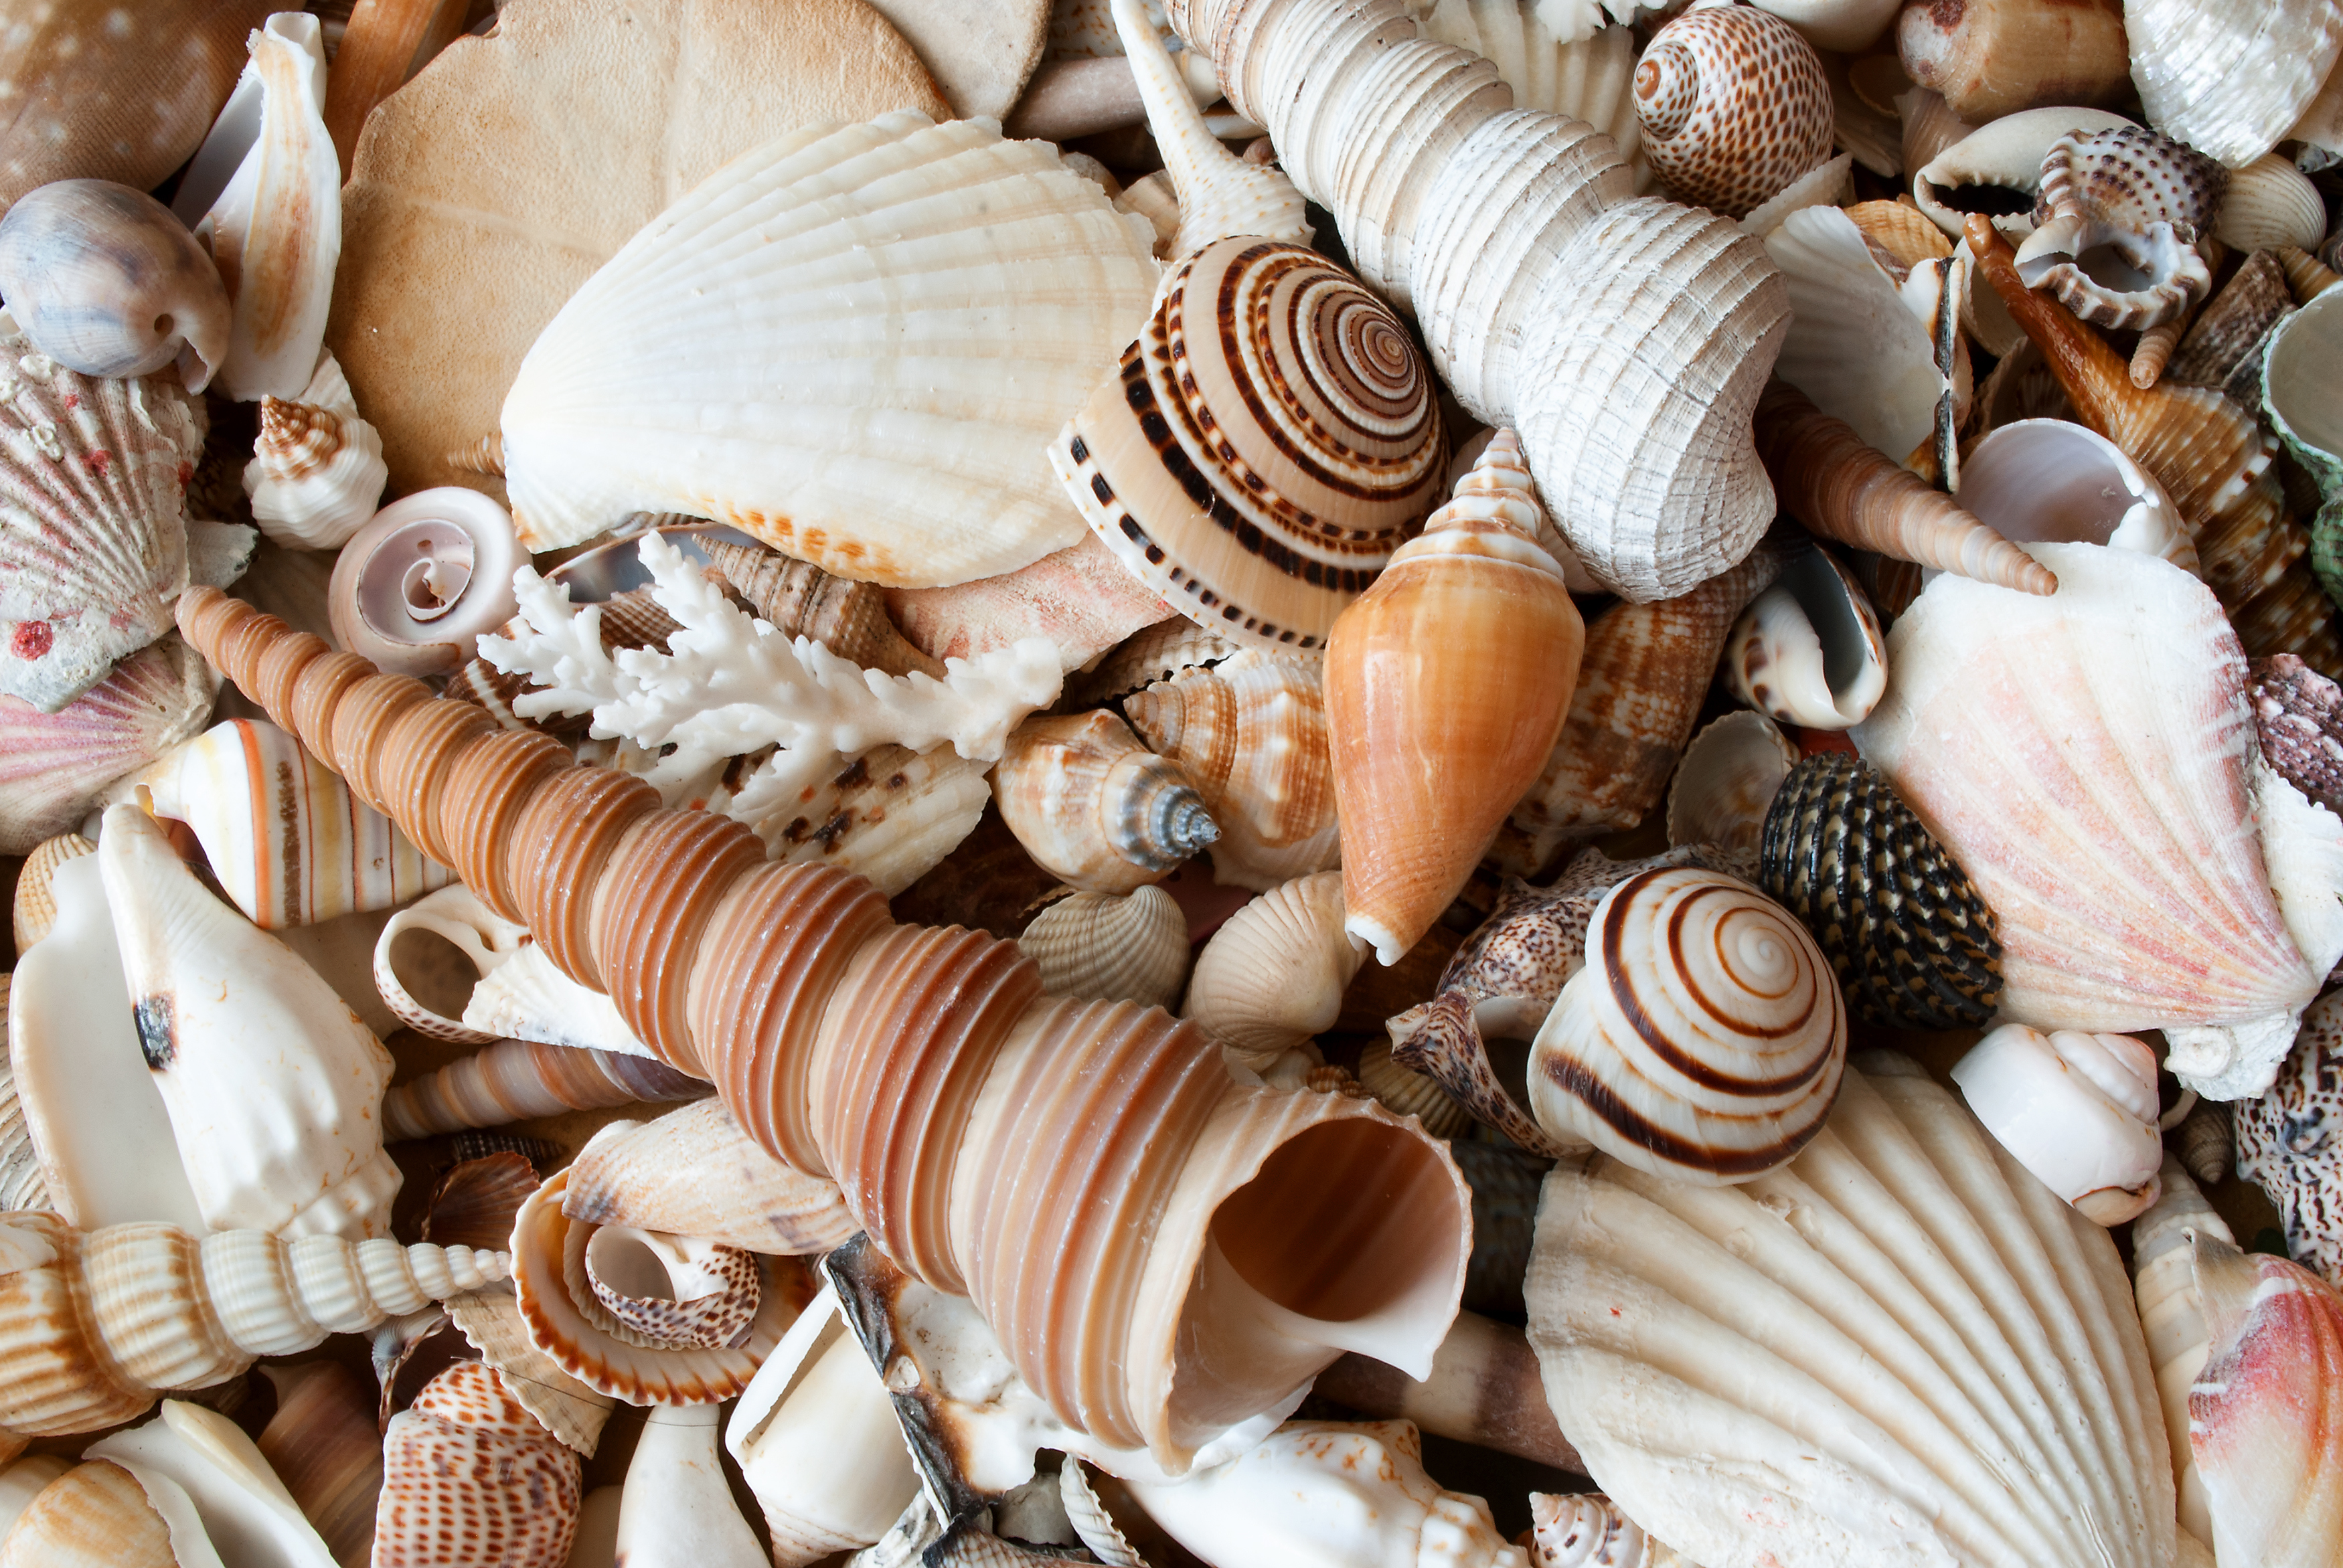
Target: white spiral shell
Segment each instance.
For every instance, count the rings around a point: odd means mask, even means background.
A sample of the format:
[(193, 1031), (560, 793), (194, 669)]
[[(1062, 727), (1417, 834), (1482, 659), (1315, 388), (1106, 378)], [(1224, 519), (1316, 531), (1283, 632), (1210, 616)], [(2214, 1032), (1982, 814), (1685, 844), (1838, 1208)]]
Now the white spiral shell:
[(2089, 1219), (2110, 1225), (2132, 1219), (2157, 1201), (2163, 1147), (2157, 1123), (2157, 1060), (2153, 1051), (2131, 1036), (2061, 1030), (2046, 1033), (2017, 1024), (2005, 1024), (1992, 1030), (1953, 1068), (1952, 1076), (1973, 1111), (2008, 1152)]

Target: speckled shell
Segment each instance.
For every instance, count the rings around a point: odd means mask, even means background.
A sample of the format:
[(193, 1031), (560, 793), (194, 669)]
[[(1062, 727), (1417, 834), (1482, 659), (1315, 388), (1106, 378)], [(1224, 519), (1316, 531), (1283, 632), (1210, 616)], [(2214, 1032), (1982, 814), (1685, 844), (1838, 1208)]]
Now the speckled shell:
[(1815, 50), (1786, 22), (1753, 7), (1732, 6), (1694, 11), (1671, 22), (1655, 33), (1636, 67), (1634, 93), (1645, 155), (1659, 179), (1685, 200), (1739, 218), (1830, 156), (1834, 124), (1829, 85)]
[(1013, 733), (993, 779), (1003, 819), (1039, 865), (1081, 890), (1121, 894), (1163, 877), (1216, 839), (1219, 832), (1200, 793), (1178, 766), (1148, 750), (1113, 714), (1094, 709), (1085, 714), (1029, 719)]
[[(2029, 287), (2047, 289), (2081, 319), (2112, 327), (2141, 328), (2175, 319), (2211, 287), (2211, 273), (2197, 245), (2210, 227), (2229, 180), (2223, 166), (2192, 148), (2137, 126), (2123, 126), (2086, 135), (2069, 135), (2053, 143), (2045, 156), (2035, 216), (2036, 226), (2017, 251), (2017, 272)], [(2118, 256), (2144, 280), (2131, 287), (2111, 286), (2087, 272), (2079, 258), (2102, 248)]]
[(1600, 1493), (1555, 1494), (1530, 1493), (1533, 1529), (1530, 1551), (1533, 1568), (1695, 1568), (1670, 1547), (1648, 1535), (1614, 1503)]
[(372, 1568), (451, 1568), (458, 1563), (497, 1563), (502, 1568), (560, 1568), (568, 1556), (577, 1526), (582, 1469), (578, 1456), (552, 1437), (512, 1396), (498, 1372), (483, 1363), (467, 1362), (449, 1368), (427, 1383), (410, 1407), (392, 1417), (384, 1435), (384, 1478), (377, 1512)]
[(1049, 994), (1099, 1000), (1128, 1000), (1142, 1005), (1171, 1006), (1186, 978), (1189, 965), (1188, 922), (1178, 903), (1160, 888), (1148, 884), (1124, 896), (1079, 891), (1044, 909), (1020, 935), (1019, 947), (1035, 962)]
[(2307, 1010), (2294, 1046), (2271, 1088), (2260, 1097), (2237, 1102), (2234, 1121), (2238, 1175), (2259, 1184), (2280, 1211), (2291, 1257), (2333, 1282), (2343, 1280), (2343, 992), (2333, 992)]
[(1825, 730), (1845, 729), (1866, 715), (1885, 689), (1888, 674), (1883, 635), (1868, 598), (1844, 567), (1819, 548), (1792, 553), (1779, 579), (1745, 609), (1729, 635), (1722, 668), (1727, 686), (1738, 699), (1779, 721)]
[(940, 865), (975, 829), (992, 797), (985, 763), (963, 757), (949, 744), (920, 754), (897, 745), (883, 745), (862, 754), (768, 809), (751, 809), (748, 799), (736, 796), (730, 814), (750, 824), (778, 860), (830, 865), (868, 877), (891, 898)]
[(2131, 73), (2149, 122), (2164, 133), (2240, 169), (2271, 149), (2311, 103), (2343, 50), (2343, 14), (2322, 0), (2265, 0), (2250, 5), (2201, 6), (2186, 0), (2125, 0), (2124, 25), (2131, 58)]
[(17, 699), (0, 695), (0, 853), (26, 854), (44, 840), (78, 826), (115, 782), (147, 765), (196, 731), (212, 710), (217, 680), (197, 655), (174, 634), (128, 655), (96, 685), (52, 715)]
[(2343, 813), (2343, 689), (2289, 653), (2250, 662), (2250, 691), (2257, 733), (2264, 758), (2273, 769), (2315, 803)]
[[(651, 1349), (684, 1351), (731, 1348), (746, 1342), (752, 1331), (763, 1296), (760, 1267), (754, 1254), (722, 1243), (615, 1225), (594, 1227), (582, 1251), (565, 1257), (565, 1284), (582, 1314), (608, 1332)], [(647, 1261), (658, 1266), (657, 1276), (628, 1266)]]

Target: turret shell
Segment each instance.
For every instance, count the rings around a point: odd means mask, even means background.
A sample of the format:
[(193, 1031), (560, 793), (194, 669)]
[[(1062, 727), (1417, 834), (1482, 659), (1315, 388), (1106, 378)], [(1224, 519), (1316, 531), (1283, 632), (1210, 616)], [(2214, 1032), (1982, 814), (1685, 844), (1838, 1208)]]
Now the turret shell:
[(256, 521), (269, 538), (290, 548), (338, 549), (374, 515), (387, 478), (379, 434), (360, 415), (338, 363), (327, 352), (306, 386), (291, 399), (263, 397), (255, 455), (244, 470), (243, 482)]

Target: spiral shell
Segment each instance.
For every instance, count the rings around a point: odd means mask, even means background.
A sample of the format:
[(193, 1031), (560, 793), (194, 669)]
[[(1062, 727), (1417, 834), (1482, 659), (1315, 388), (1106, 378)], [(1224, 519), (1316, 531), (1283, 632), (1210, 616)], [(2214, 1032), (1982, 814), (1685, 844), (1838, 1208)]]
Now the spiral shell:
[(1301, 245), (1238, 236), (1217, 241), (1178, 265), (1136, 343), (1051, 448), (1051, 461), (1094, 533), (1148, 587), (1197, 623), (1250, 646), (1321, 648), (1342, 607), (1366, 589), (1437, 496), (1445, 448), (1433, 380), (1399, 318), (1346, 274)]
[(193, 235), (167, 208), (142, 192), (99, 179), (65, 179), (19, 196), (0, 219), (0, 288), (14, 320), (41, 351), (75, 372), (105, 378), (153, 375), (177, 361), (187, 390), (201, 393), (227, 352), (230, 303), (218, 274)]
[[(583, 1313), (605, 1331), (660, 1350), (713, 1350), (737, 1347), (749, 1336), (762, 1299), (760, 1270), (754, 1254), (723, 1243), (618, 1225), (594, 1227), (573, 1269), (565, 1256), (565, 1283)], [(595, 1306), (608, 1317), (597, 1320)]]
[(1218, 830), (1201, 795), (1178, 767), (1145, 749), (1121, 720), (1102, 709), (1081, 714), (1029, 719), (1015, 731), (995, 772), (995, 791), (1004, 820), (1039, 865), (1082, 891), (1121, 894), (1161, 879), (1218, 838)]
[(2292, 654), (2281, 654), (2270, 658), (2255, 660), (2248, 666), (2256, 729), (2263, 756), (2273, 769), (2313, 802), (2343, 812), (2343, 687), (2310, 668)]
[(2157, 1174), (2165, 1156), (2157, 1125), (2157, 1057), (2144, 1043), (2129, 1036), (2063, 1030), (2046, 1033), (2015, 1023), (1996, 1028), (1954, 1066), (1951, 1075), (1970, 1108), (2004, 1149), (2087, 1218), (2107, 1226), (2130, 1221), (2150, 1206), (2160, 1193)]
[(1788, 912), (1738, 879), (1694, 869), (1645, 871), (1614, 887), (1596, 908), (1590, 930), (1590, 961), (1568, 982), (1534, 1043), (1529, 1068), (1529, 1103), (1542, 1128), (1556, 1139), (1594, 1145), (1636, 1169), (1704, 1185), (1746, 1181), (1789, 1161), (1820, 1129), (1839, 1087), (1845, 1054), (1845, 1013), (1819, 949)]
[(1659, 179), (1686, 201), (1739, 218), (1831, 156), (1834, 123), (1829, 84), (1814, 48), (1782, 19), (1752, 7), (1735, 6), (1699, 10), (1676, 18), (1655, 33), (1635, 68), (1634, 94), (1645, 155)]
[(377, 1509), (373, 1568), (428, 1568), (455, 1562), (499, 1564), (501, 1568), (562, 1568), (574, 1541), (580, 1502), (582, 1465), (578, 1455), (556, 1440), (516, 1399), (500, 1373), (484, 1363), (466, 1361), (439, 1372), (384, 1430), (384, 1480)]
[(335, 636), (344, 648), (397, 674), (452, 673), (472, 657), (477, 638), (502, 627), (518, 609), (511, 585), (515, 568), (526, 560), (505, 509), (475, 490), (447, 487), (409, 495), (375, 515), (341, 549), (330, 590)]
[(504, 1277), (509, 1261), (504, 1253), (315, 1235), (287, 1241), (259, 1231), (226, 1231), (199, 1237), (162, 1223), (144, 1222), (79, 1231), (52, 1213), (11, 1212), (0, 1225), (14, 1267), (0, 1279), (0, 1429), (25, 1436), (61, 1435), (114, 1425), (144, 1412), (161, 1391), (209, 1387), (241, 1373), (256, 1357), (286, 1355), (315, 1346), (332, 1332), (355, 1332)]
[(1531, 1561), (1534, 1568), (1696, 1568), (1671, 1548), (1651, 1537), (1603, 1493), (1552, 1494), (1533, 1493), (1529, 1497), (1533, 1523)]
[(1131, 697), (1152, 684), (1173, 681), (1190, 670), (1214, 666), (1239, 651), (1237, 646), (1182, 616), (1175, 615), (1136, 631), (1103, 657), (1089, 672), (1069, 678), (1069, 691), (1076, 702), (1104, 703)]
[(1186, 979), (1189, 963), (1188, 921), (1179, 904), (1160, 888), (1146, 884), (1123, 896), (1079, 891), (1042, 910), (1020, 935), (1019, 946), (1035, 962), (1049, 994), (1101, 1000), (1127, 1000), (1145, 1005), (1170, 1006)]
[(2237, 1174), (2258, 1184), (2280, 1211), (2289, 1255), (2331, 1282), (2343, 1278), (2343, 992), (2330, 992), (2306, 1012), (2294, 1045), (2270, 1089), (2262, 1096), (2237, 1103), (2234, 1123)]
[(1735, 696), (1778, 721), (1825, 730), (1845, 729), (1863, 720), (1885, 690), (1888, 675), (1883, 636), (1871, 604), (1844, 567), (1819, 548), (1794, 553), (1777, 582), (1745, 609), (1729, 637), (1725, 657), (1725, 678)]
[[(2113, 327), (2140, 328), (2173, 320), (2209, 290), (2212, 275), (2197, 244), (2208, 232), (2229, 177), (2220, 164), (2191, 148), (2137, 126), (2124, 126), (2085, 135), (2068, 135), (2053, 143), (2045, 156), (2036, 206), (2037, 226), (2017, 252), (2017, 272), (2028, 287), (2047, 289), (2081, 319)], [(2128, 287), (2111, 287), (2085, 269), (2082, 257), (2099, 249), (2111, 252), (2143, 280)]]
[(2276, 324), (2296, 307), (2285, 272), (2275, 251), (2257, 249), (2196, 317), (2177, 348), (2166, 372), (2176, 383), (2219, 388), (2249, 403), (2257, 397), (2266, 337)]
[(334, 549), (343, 546), (375, 513), (388, 475), (377, 430), (359, 417), (352, 393), (337, 362), (327, 352), (305, 387), (292, 400), (263, 396), (255, 454), (244, 469), (243, 485), (260, 530), (277, 544), (298, 549)]
[(470, 1056), (397, 1085), (383, 1095), (382, 1124), (385, 1139), (397, 1141), (559, 1114), (566, 1111), (692, 1098), (703, 1092), (703, 1085), (661, 1062), (635, 1055), (515, 1039), (498, 1040)]
[(899, 676), (920, 671), (941, 679), (945, 666), (907, 641), (888, 614), (884, 591), (875, 585), (836, 577), (811, 563), (792, 558), (744, 538), (725, 538), (726, 529), (710, 529), (698, 537), (698, 548), (733, 589), (785, 638), (808, 637), (858, 665)]
[(683, 1107), (647, 1123), (610, 1122), (579, 1152), (569, 1169), (561, 1207), (570, 1219), (583, 1223), (629, 1225), (725, 1242), (749, 1251), (780, 1255), (818, 1254), (846, 1241), (858, 1228), (844, 1210), (837, 1183), (793, 1170), (774, 1158), (744, 1132), (720, 1101), (710, 1098)]

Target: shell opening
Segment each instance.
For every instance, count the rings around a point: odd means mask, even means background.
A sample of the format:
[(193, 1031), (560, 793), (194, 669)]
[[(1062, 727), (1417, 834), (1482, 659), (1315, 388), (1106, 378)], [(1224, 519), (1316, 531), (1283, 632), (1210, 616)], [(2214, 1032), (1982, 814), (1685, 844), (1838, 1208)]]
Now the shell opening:
[(649, 1233), (626, 1226), (600, 1226), (587, 1243), (587, 1258), (594, 1278), (614, 1293), (637, 1299), (683, 1302), (698, 1299), (721, 1288), (721, 1281), (688, 1265), (679, 1272)]
[(2168, 531), (2180, 526), (2160, 487), (2113, 444), (2081, 427), (2063, 420), (2037, 419), (2015, 422), (1993, 430), (1973, 451), (1954, 497), (1959, 505), (2016, 543), (2056, 542), (2114, 544), (2123, 529)]
[(442, 1020), (461, 1020), (480, 973), (475, 959), (441, 932), (421, 926), (410, 926), (392, 933), (386, 952), (386, 966), (414, 1003)]

